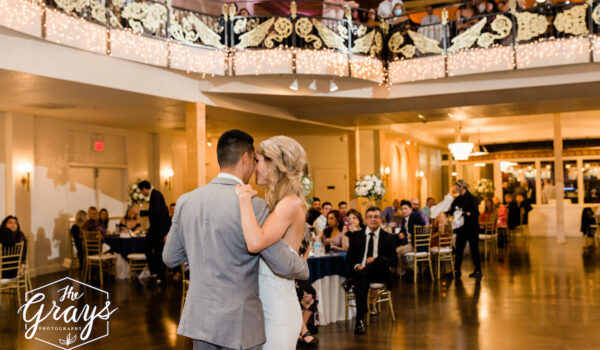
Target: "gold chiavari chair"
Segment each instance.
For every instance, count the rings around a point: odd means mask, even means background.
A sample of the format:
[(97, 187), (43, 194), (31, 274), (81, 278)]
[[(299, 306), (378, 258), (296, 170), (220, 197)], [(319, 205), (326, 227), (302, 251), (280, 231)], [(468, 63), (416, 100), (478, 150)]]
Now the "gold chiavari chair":
[(429, 266), (429, 270), (431, 275), (432, 281), (434, 278), (432, 268), (430, 246), (430, 242), (432, 227), (431, 225), (427, 225), (423, 226), (415, 225), (414, 228), (414, 234), (412, 238), (414, 241), (414, 251), (406, 254), (407, 257), (412, 257), (414, 264), (414, 281), (416, 284), (419, 262), (427, 262)]
[(130, 281), (132, 276), (133, 275), (138, 271), (142, 271), (146, 268), (147, 264), (146, 255), (142, 253), (131, 253), (133, 254), (128, 254), (127, 257), (129, 263), (128, 272), (128, 277)]
[(344, 290), (345, 294), (345, 320), (348, 320), (349, 314), (349, 309), (352, 308), (356, 308), (356, 299), (355, 294), (351, 291), (349, 292)]
[(3, 247), (0, 244), (0, 276), (9, 276), (14, 275), (15, 277), (0, 279), (0, 293), (7, 291), (15, 290), (19, 305), (21, 305), (21, 296), (20, 289), (25, 286), (19, 281), (22, 279), (21, 264), (24, 242), (20, 242), (11, 247)]
[(432, 253), (437, 255), (437, 276), (439, 280), (441, 277), (441, 262), (450, 262), (452, 274), (454, 278), (454, 263), (452, 251), (452, 228), (450, 224), (440, 226), (438, 236), (438, 242), (437, 246), (432, 247), (431, 250)]
[(479, 241), (484, 243), (484, 258), (487, 258), (488, 249), (488, 245), (491, 245), (494, 249), (496, 255), (497, 257), (497, 245), (498, 237), (496, 227), (496, 221), (494, 217), (494, 220), (486, 223), (483, 226), (483, 233), (479, 234)]
[(181, 265), (182, 285), (182, 296), (181, 309), (180, 314), (181, 312), (182, 314), (185, 303), (186, 298), (190, 283), (189, 280), (186, 275), (185, 266), (184, 264)]
[[(386, 302), (387, 302), (393, 322), (395, 322), (395, 314), (393, 308), (393, 302), (391, 292), (386, 286), (385, 284), (377, 283), (371, 283), (367, 298), (370, 302), (373, 299), (379, 313), (380, 311), (380, 304)], [(370, 321), (370, 312), (367, 312), (367, 326)]]
[(116, 276), (116, 255), (112, 254), (106, 254), (102, 252), (101, 232), (93, 231), (82, 231), (83, 235), (83, 240), (85, 255), (85, 263), (84, 280), (88, 282), (91, 278), (91, 271), (93, 267), (97, 267), (99, 271), (100, 283), (100, 287), (103, 288), (103, 272), (106, 271)]

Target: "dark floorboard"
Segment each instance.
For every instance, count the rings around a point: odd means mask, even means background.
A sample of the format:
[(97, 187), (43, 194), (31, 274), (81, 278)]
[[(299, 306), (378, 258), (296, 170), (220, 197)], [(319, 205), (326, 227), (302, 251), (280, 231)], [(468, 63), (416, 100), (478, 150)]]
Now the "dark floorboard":
[[(319, 349), (569, 349), (600, 349), (600, 249), (584, 247), (584, 239), (571, 237), (566, 245), (558, 245), (554, 239), (517, 237), (506, 247), (501, 248), (497, 258), (492, 254), (483, 265), (484, 278), (479, 284), (466, 276), (472, 267), (467, 256), (464, 265), (462, 282), (447, 279), (431, 282), (428, 277), (416, 283), (399, 282), (392, 291), (397, 321), (393, 323), (386, 310), (374, 318), (365, 335), (356, 338), (353, 333), (353, 322), (340, 322), (319, 328)], [(109, 281), (104, 288), (111, 293), (111, 301), (120, 309), (110, 318), (110, 336), (82, 347), (80, 349), (191, 349), (191, 341), (175, 334), (179, 317), (181, 286), (174, 281), (157, 288), (145, 288), (139, 282)], [(16, 299), (5, 296), (0, 296), (0, 349), (51, 349), (48, 345), (24, 338), (24, 323), (17, 314)], [(65, 273), (42, 276), (34, 279), (34, 288), (65, 276)]]

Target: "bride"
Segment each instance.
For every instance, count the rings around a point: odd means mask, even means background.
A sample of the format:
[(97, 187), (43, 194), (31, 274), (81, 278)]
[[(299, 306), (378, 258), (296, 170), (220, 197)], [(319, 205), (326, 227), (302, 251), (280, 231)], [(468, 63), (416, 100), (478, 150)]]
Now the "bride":
[[(239, 199), (243, 234), (250, 253), (257, 253), (282, 239), (294, 251), (298, 251), (304, 234), (306, 205), (304, 198), (304, 188), (301, 181), (307, 163), (305, 151), (297, 141), (285, 136), (276, 136), (261, 142), (256, 151), (255, 168), (256, 184), (266, 186), (265, 198), (271, 212), (261, 228), (258, 222), (252, 206), (251, 199), (256, 193), (250, 185), (238, 185), (236, 191)], [(259, 264), (259, 288), (265, 319), (266, 342), (263, 346), (263, 350), (294, 350), (302, 325), (302, 315), (293, 280), (275, 275), (261, 258)]]

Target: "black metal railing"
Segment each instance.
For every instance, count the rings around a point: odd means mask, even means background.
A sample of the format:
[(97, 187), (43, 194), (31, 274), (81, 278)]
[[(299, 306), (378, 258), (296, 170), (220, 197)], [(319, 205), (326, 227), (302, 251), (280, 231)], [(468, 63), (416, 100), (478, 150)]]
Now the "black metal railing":
[[(170, 1), (144, 0), (99, 0), (78, 4), (55, 0), (43, 0), (45, 6), (111, 28), (120, 28), (130, 30), (137, 34), (217, 50), (233, 51), (278, 48), (310, 49), (314, 50), (327, 49), (351, 55), (371, 56), (382, 60), (384, 65), (391, 61), (434, 55), (446, 55), (473, 48), (488, 48), (494, 46), (516, 46), (536, 41), (600, 35), (600, 0), (589, 2), (555, 3), (546, 2), (527, 9), (514, 8), (504, 12), (485, 13), (461, 18), (448, 19), (448, 12), (444, 11), (439, 24), (422, 25), (412, 22), (409, 14), (383, 20), (379, 19), (377, 25), (368, 25), (357, 20), (368, 18), (368, 10), (348, 7), (333, 11), (336, 17), (324, 17), (313, 13), (338, 4), (329, 4), (313, 0), (292, 1), (266, 0), (261, 3), (277, 4), (273, 14), (265, 15), (239, 14), (233, 3), (220, 2), (221, 14), (208, 13), (171, 6)], [(461, 13), (469, 15), (469, 5), (464, 5)]]

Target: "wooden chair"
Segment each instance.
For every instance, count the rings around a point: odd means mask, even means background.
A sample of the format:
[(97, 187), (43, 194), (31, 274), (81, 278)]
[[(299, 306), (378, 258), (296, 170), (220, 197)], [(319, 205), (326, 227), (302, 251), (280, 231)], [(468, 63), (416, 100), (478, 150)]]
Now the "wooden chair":
[[(367, 299), (369, 301), (373, 299), (377, 308), (378, 312), (380, 312), (380, 304), (386, 302), (387, 302), (391, 315), (393, 323), (395, 320), (395, 314), (393, 308), (393, 304), (391, 292), (387, 288), (385, 284), (377, 283), (371, 283)], [(368, 326), (370, 320), (370, 312), (367, 312), (367, 319), (366, 321)]]
[(183, 311), (183, 310), (186, 298), (190, 283), (189, 280), (186, 275), (185, 266), (184, 264), (181, 265), (182, 291), (182, 298), (180, 315)]
[(21, 293), (20, 289), (25, 286), (20, 282), (23, 277), (20, 269), (23, 250), (24, 242), (21, 242), (12, 247), (3, 247), (0, 244), (0, 276), (8, 274), (13, 274), (16, 276), (12, 278), (4, 278), (0, 279), (0, 293), (7, 291), (15, 290), (19, 305), (21, 305)]
[(442, 261), (446, 262), (447, 261), (451, 263), (451, 271), (454, 278), (454, 263), (452, 251), (452, 226), (449, 224), (442, 226), (440, 226), (438, 236), (438, 242), (437, 246), (432, 247), (431, 250), (432, 253), (437, 255), (437, 278), (440, 279), (441, 277), (441, 263)]
[(484, 246), (484, 258), (487, 258), (488, 246), (488, 242), (493, 248), (497, 257), (497, 248), (498, 244), (497, 243), (498, 239), (496, 227), (495, 220), (487, 223), (483, 225), (483, 233), (479, 234), (479, 238), (480, 242), (483, 242)]
[(129, 280), (131, 280), (132, 275), (136, 273), (134, 272), (142, 271), (146, 268), (147, 264), (146, 255), (142, 253), (134, 253), (126, 255), (129, 263), (128, 276)]
[(103, 288), (103, 272), (106, 271), (116, 276), (116, 255), (112, 254), (106, 254), (102, 252), (101, 232), (93, 231), (82, 231), (83, 235), (83, 242), (85, 254), (85, 262), (84, 281), (88, 282), (91, 278), (91, 271), (93, 267), (97, 267), (99, 271), (100, 283), (100, 287)]
[(354, 293), (352, 292), (346, 292), (345, 290), (345, 320), (348, 320), (349, 313), (349, 309), (352, 308), (356, 308), (356, 298)]
[(423, 226), (415, 225), (413, 238), (414, 242), (414, 251), (406, 254), (407, 257), (412, 257), (414, 262), (414, 281), (416, 284), (417, 278), (417, 274), (418, 270), (419, 262), (426, 262), (428, 263), (431, 276), (432, 280), (434, 279), (432, 268), (430, 246), (430, 242), (432, 226), (428, 225)]

